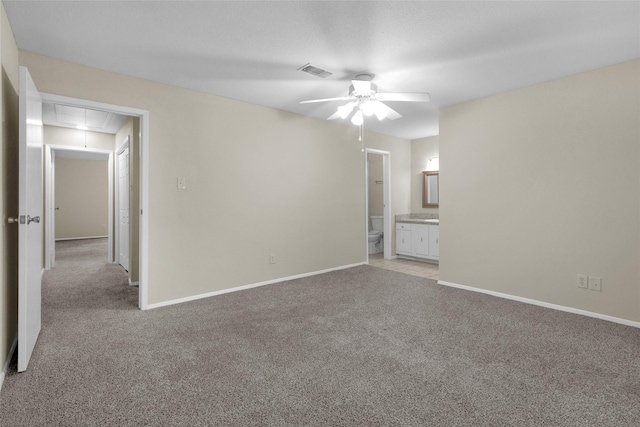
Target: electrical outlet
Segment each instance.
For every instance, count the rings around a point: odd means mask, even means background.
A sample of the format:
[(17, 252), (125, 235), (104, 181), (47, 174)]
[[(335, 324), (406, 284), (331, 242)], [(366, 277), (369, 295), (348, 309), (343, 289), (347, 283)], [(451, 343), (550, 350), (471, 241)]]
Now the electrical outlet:
[(600, 277), (589, 277), (588, 282), (588, 289), (600, 292), (602, 284), (601, 279)]
[(276, 262), (275, 258), (275, 254), (270, 254), (269, 257), (269, 263), (271, 264), (275, 264)]
[(579, 274), (577, 276), (577, 286), (580, 288), (588, 289), (588, 276)]

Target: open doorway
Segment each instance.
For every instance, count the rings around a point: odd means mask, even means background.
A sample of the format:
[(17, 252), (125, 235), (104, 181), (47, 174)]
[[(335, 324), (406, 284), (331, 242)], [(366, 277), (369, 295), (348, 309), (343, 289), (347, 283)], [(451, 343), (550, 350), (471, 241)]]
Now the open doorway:
[[(45, 244), (45, 268), (55, 266), (55, 207), (55, 178), (56, 158), (75, 157), (82, 158), (87, 156), (107, 161), (108, 177), (108, 224), (107, 231), (108, 245), (107, 262), (112, 263), (120, 263), (120, 253), (117, 249), (123, 239), (130, 250), (126, 267), (131, 285), (139, 285), (138, 294), (138, 307), (146, 310), (148, 306), (148, 292), (146, 279), (148, 272), (148, 225), (146, 217), (148, 202), (148, 111), (48, 94), (42, 94), (43, 104), (60, 105), (67, 112), (75, 109), (85, 111), (83, 115), (85, 120), (95, 113), (112, 116), (122, 116), (123, 120), (118, 124), (119, 128), (111, 133), (111, 143), (109, 147), (96, 146), (85, 140), (84, 144), (73, 144), (67, 145), (53, 144), (45, 138), (45, 227), (46, 231)], [(119, 164), (117, 155), (126, 139), (128, 149), (127, 164), (129, 170), (127, 186), (119, 189), (117, 178)], [(119, 203), (125, 196), (130, 201), (127, 214), (129, 224), (127, 236), (123, 236), (119, 227), (120, 216), (117, 212)], [(92, 135), (90, 129), (72, 129), (85, 135)], [(120, 197), (124, 190), (128, 195)], [(43, 120), (46, 129), (49, 124)]]
[(366, 228), (367, 262), (369, 262), (369, 255), (373, 253), (381, 253), (385, 259), (391, 259), (392, 236), (391, 229), (391, 207), (390, 174), (390, 152), (386, 151), (367, 148), (365, 152), (366, 196)]
[[(112, 247), (114, 239), (113, 224), (113, 151), (102, 149), (88, 148), (84, 149), (65, 145), (53, 144), (49, 142), (60, 142), (60, 136), (69, 137), (70, 133), (58, 128), (45, 127), (45, 173), (45, 269), (54, 268), (56, 260), (55, 241), (97, 238), (104, 238), (108, 239), (106, 258), (107, 262), (114, 262)], [(110, 137), (105, 135), (107, 141)]]

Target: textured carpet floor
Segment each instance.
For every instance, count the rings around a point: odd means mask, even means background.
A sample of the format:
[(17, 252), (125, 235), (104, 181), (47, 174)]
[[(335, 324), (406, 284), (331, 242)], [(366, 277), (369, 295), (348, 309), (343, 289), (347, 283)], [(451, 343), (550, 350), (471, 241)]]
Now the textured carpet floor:
[(43, 328), (27, 373), (8, 372), (0, 397), (0, 425), (5, 426), (111, 425), (118, 426), (492, 426), (640, 426), (640, 330), (616, 324), (436, 285), (433, 281), (367, 266), (363, 266), (144, 312), (137, 310), (137, 288), (130, 288), (120, 267), (105, 264), (106, 244), (104, 240), (59, 243), (57, 269), (46, 272), (43, 287)]

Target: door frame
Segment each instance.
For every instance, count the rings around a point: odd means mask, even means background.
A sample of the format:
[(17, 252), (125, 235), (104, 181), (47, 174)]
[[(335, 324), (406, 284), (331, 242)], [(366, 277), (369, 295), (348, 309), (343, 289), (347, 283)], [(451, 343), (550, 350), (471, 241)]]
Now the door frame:
[[(114, 253), (113, 263), (120, 263), (120, 243), (121, 239), (119, 222), (120, 220), (120, 192), (119, 181), (120, 177), (119, 170), (120, 165), (119, 156), (125, 149), (130, 149), (130, 136), (127, 135), (121, 145), (118, 146), (115, 151), (115, 163), (113, 183), (115, 192), (114, 194), (115, 208), (114, 213), (116, 213), (116, 223), (118, 224), (115, 228), (115, 241), (113, 249)], [(128, 162), (127, 166), (130, 174), (130, 162)], [(132, 285), (131, 278), (129, 276), (129, 284)], [(116, 186), (116, 179), (118, 183)], [(131, 268), (129, 265), (129, 271)]]
[(58, 95), (46, 93), (41, 93), (43, 102), (55, 103), (70, 106), (100, 110), (140, 118), (140, 146), (139, 193), (140, 197), (139, 228), (139, 308), (146, 311), (149, 307), (149, 285), (148, 281), (149, 275), (149, 225), (148, 221), (149, 213), (149, 111), (141, 109)]
[(369, 175), (368, 154), (373, 154), (382, 155), (383, 159), (383, 235), (384, 259), (391, 259), (391, 243), (392, 239), (391, 226), (391, 182), (390, 159), (391, 153), (387, 151), (369, 148), (365, 148), (365, 155), (364, 157), (365, 163), (365, 235), (366, 255), (367, 263), (369, 262), (368, 243), (369, 203)]
[(113, 249), (113, 196), (114, 192), (113, 185), (113, 152), (108, 150), (97, 149), (58, 145), (45, 143), (44, 151), (45, 151), (44, 173), (45, 187), (45, 201), (44, 212), (46, 212), (45, 219), (45, 269), (50, 269), (55, 267), (55, 169), (53, 165), (58, 152), (72, 152), (74, 158), (93, 160), (107, 160), (108, 164), (108, 242), (107, 262), (113, 263), (114, 256)]
[(55, 154), (47, 144), (44, 144), (44, 174), (43, 178), (44, 182), (44, 267), (47, 271), (55, 266)]

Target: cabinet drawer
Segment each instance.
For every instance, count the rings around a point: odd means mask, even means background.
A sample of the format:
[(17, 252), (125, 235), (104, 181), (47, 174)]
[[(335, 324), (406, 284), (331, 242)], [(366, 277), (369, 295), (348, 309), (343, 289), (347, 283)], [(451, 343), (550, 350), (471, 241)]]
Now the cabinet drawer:
[(411, 230), (411, 224), (405, 223), (396, 223), (396, 230)]

